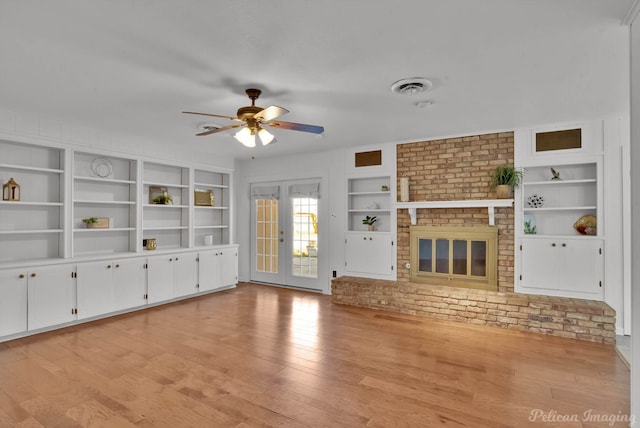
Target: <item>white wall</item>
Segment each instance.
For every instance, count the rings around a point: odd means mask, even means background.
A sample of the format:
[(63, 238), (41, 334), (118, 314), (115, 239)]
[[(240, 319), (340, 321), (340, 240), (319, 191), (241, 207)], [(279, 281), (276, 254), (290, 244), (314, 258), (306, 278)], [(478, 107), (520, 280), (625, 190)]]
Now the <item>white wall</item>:
[(115, 154), (119, 153), (125, 156), (141, 157), (163, 161), (167, 163), (190, 164), (205, 167), (216, 167), (228, 169), (234, 169), (234, 160), (230, 157), (213, 156), (208, 153), (199, 151), (190, 146), (188, 150), (182, 142), (176, 140), (175, 145), (159, 144), (155, 141), (147, 138), (120, 134), (116, 131), (108, 133), (89, 128), (77, 123), (67, 123), (46, 117), (37, 116), (26, 112), (7, 110), (0, 110), (0, 129), (4, 138), (10, 140), (15, 135), (15, 141), (24, 141), (27, 137), (29, 142), (46, 145), (79, 147), (85, 150), (92, 150), (107, 151)]
[(329, 255), (328, 266), (326, 272), (318, 272), (319, 277), (325, 279), (323, 290), (326, 294), (330, 292), (331, 271), (336, 270), (339, 277), (343, 269), (343, 232), (345, 228), (345, 207), (344, 150), (337, 150), (284, 157), (260, 159), (260, 158), (238, 162), (235, 173), (237, 242), (239, 246), (239, 281), (249, 281), (250, 275), (250, 184), (260, 182), (322, 177), (328, 185), (320, 189), (322, 201), (328, 201), (325, 219), (320, 218), (320, 243), (323, 237), (326, 244), (318, 249)]

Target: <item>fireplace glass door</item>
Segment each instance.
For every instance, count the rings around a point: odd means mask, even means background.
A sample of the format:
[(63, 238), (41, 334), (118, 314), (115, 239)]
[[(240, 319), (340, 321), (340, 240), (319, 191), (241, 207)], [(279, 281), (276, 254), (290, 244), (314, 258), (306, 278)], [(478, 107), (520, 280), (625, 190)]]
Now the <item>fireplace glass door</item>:
[(416, 226), (411, 228), (411, 281), (475, 288), (493, 289), (496, 287), (497, 255), (496, 245), (497, 235), (495, 228), (457, 227), (458, 228)]

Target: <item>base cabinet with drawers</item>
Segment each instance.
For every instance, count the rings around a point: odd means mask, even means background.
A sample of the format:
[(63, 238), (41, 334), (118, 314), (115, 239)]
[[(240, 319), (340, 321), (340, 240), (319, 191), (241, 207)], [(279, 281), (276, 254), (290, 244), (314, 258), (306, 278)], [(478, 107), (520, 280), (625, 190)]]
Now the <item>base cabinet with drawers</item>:
[(142, 309), (149, 305), (167, 302), (203, 293), (234, 287), (237, 282), (237, 245), (229, 245), (203, 251), (197, 250), (150, 256), (97, 260), (56, 265), (0, 270), (0, 342), (59, 327), (76, 324), (83, 321), (106, 317), (128, 311)]

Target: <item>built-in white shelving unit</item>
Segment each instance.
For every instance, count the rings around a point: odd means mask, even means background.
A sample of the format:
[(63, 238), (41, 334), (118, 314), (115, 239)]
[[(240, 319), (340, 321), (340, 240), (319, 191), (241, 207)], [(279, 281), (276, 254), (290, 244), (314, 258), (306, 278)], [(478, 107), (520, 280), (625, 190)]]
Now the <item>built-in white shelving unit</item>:
[(64, 257), (64, 222), (65, 210), (64, 201), (65, 153), (62, 149), (15, 143), (0, 139), (0, 150), (2, 154), (0, 166), (0, 185), (6, 183), (12, 178), (20, 185), (20, 201), (0, 201), (0, 264), (26, 260), (54, 259)]
[(362, 224), (362, 220), (367, 216), (376, 216), (378, 219), (374, 226), (376, 231), (387, 232), (391, 232), (391, 183), (390, 176), (378, 176), (374, 177), (360, 177), (348, 179), (348, 207), (347, 211), (348, 217), (348, 231), (367, 231), (367, 225)]

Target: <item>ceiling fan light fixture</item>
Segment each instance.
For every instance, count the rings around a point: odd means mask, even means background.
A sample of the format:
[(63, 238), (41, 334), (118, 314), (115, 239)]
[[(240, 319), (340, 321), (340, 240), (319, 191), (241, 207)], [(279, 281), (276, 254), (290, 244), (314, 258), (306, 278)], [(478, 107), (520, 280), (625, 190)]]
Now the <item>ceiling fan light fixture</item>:
[(258, 132), (258, 136), (263, 145), (267, 145), (271, 143), (275, 138), (275, 136), (262, 127)]
[(432, 88), (432, 83), (427, 79), (419, 77), (412, 78), (408, 78), (399, 80), (393, 83), (391, 87), (391, 91), (398, 94), (410, 96), (416, 95), (427, 91)]
[(243, 127), (240, 131), (237, 132), (234, 136), (237, 140), (247, 147), (251, 148), (256, 146), (255, 139), (255, 134), (251, 129), (247, 127)]

